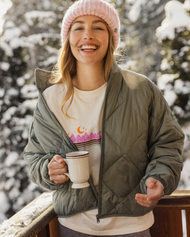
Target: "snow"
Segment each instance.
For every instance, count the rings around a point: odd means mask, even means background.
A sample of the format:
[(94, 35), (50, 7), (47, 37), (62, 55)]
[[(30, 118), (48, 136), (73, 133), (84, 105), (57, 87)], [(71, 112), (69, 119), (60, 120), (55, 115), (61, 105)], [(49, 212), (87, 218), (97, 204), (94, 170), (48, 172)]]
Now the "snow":
[(2, 237), (14, 237), (17, 232), (15, 228), (13, 226), (9, 226), (12, 224), (7, 221), (7, 223), (5, 223), (2, 227), (2, 231), (0, 232), (1, 236)]
[(162, 71), (164, 71), (171, 68), (169, 64), (167, 59), (165, 58), (164, 58), (161, 63), (160, 67)]
[(19, 86), (23, 86), (25, 82), (25, 81), (24, 77), (21, 77), (17, 78), (17, 85)]
[(15, 184), (15, 179), (14, 178), (10, 178), (5, 182), (4, 186), (5, 190), (10, 190)]
[(25, 100), (22, 104), (22, 105), (24, 108), (34, 110), (36, 108), (37, 100), (38, 99), (33, 99), (31, 100)]
[(4, 71), (8, 71), (9, 67), (10, 69), (10, 64), (6, 62), (1, 62), (0, 67), (0, 69)]
[(185, 0), (184, 4), (184, 8), (188, 11), (190, 11), (190, 0)]
[(189, 46), (185, 46), (181, 48), (179, 54), (180, 57), (183, 57), (185, 53), (189, 51)]
[[(5, 213), (9, 210), (10, 206), (10, 204), (5, 193), (2, 191), (0, 191), (0, 198), (1, 202), (0, 209), (0, 224), (5, 218), (6, 220), (6, 217), (4, 213)], [(1, 235), (1, 230), (0, 232), (0, 237)]]
[(15, 27), (15, 25), (13, 21), (9, 20), (7, 22), (6, 20), (5, 27), (6, 28), (11, 28)]
[[(135, 22), (139, 19), (141, 11), (142, 6), (147, 6), (145, 7), (150, 8), (155, 4), (159, 4), (160, 0), (150, 0), (152, 1), (144, 0), (128, 0), (127, 3), (132, 4), (132, 7), (128, 15), (128, 17), (131, 22)], [(146, 19), (142, 19), (143, 21)]]
[(11, 166), (9, 170), (9, 172), (5, 175), (9, 178), (14, 177), (16, 174), (17, 170), (12, 168), (11, 170)]
[(38, 44), (43, 45), (47, 43), (44, 43), (44, 39), (53, 38), (51, 37), (59, 39), (60, 37), (60, 35), (58, 34), (46, 33), (42, 33), (40, 34), (36, 34), (30, 35), (24, 40), (28, 40), (26, 41), (33, 44)]
[(18, 108), (13, 106), (8, 109), (7, 110), (3, 115), (3, 117), (1, 121), (2, 125), (3, 124), (7, 121), (10, 120), (16, 111), (17, 109)]
[(2, 130), (0, 134), (4, 133), (3, 134), (4, 138), (6, 138), (10, 135), (11, 131), (10, 129), (6, 127), (6, 128), (3, 129), (3, 132)]
[(56, 16), (56, 14), (54, 12), (50, 11), (41, 11), (33, 10), (35, 11), (28, 12), (24, 15), (27, 22), (31, 27), (35, 22), (35, 19), (39, 19), (37, 20), (41, 21), (45, 18), (49, 19), (57, 17)]
[(38, 65), (43, 66), (45, 66), (46, 67), (52, 64), (54, 64), (52, 65), (56, 64), (57, 60), (57, 56), (54, 56), (50, 57), (46, 60), (45, 60)]
[(185, 85), (185, 82), (180, 79), (179, 79), (175, 81), (174, 89), (176, 93), (180, 94), (180, 93), (184, 94), (188, 94), (190, 90), (190, 84), (188, 81)]
[(38, 92), (35, 85), (29, 84), (31, 85), (24, 85), (21, 90), (21, 93), (24, 98), (37, 98), (38, 96)]
[[(187, 137), (190, 136), (190, 123), (188, 124), (184, 127), (183, 126), (183, 130), (186, 136), (185, 135), (184, 149), (185, 150), (189, 150), (190, 142), (189, 138)], [(190, 161), (190, 157), (189, 155), (189, 159)], [(190, 156), (190, 151), (189, 154)]]
[(10, 41), (12, 39), (20, 37), (21, 33), (22, 33), (20, 28), (18, 27), (13, 27), (15, 28), (5, 29), (4, 33), (3, 37), (4, 36), (5, 41)]
[(186, 159), (184, 162), (184, 166), (181, 174), (181, 185), (179, 187), (180, 190), (190, 190), (190, 159)]
[[(141, 5), (142, 5), (146, 4), (148, 0), (135, 0), (137, 1), (133, 2), (133, 6), (131, 10), (132, 11), (130, 11), (128, 16), (130, 21), (132, 22), (136, 22), (138, 19), (140, 15), (141, 9)], [(131, 0), (130, 3), (132, 2)]]
[(19, 92), (19, 91), (14, 88), (9, 88), (11, 89), (7, 90), (7, 95), (12, 96), (18, 96)]
[(184, 116), (184, 112), (182, 108), (178, 106), (175, 105), (173, 108), (173, 112), (177, 115)]
[(23, 139), (27, 139), (29, 134), (28, 131), (28, 129), (24, 129), (22, 135), (21, 135)]
[(5, 94), (5, 89), (4, 88), (0, 88), (0, 98), (2, 98)]
[(0, 205), (0, 213), (5, 213), (7, 211), (9, 211), (7, 210), (11, 207), (10, 206), (9, 202), (4, 192), (2, 191), (0, 191), (0, 199), (2, 204), (3, 202), (3, 205)]
[(181, 66), (187, 73), (189, 70), (189, 63), (187, 62), (183, 62), (181, 65)]
[(172, 90), (167, 90), (164, 92), (164, 96), (166, 100), (167, 101), (169, 106), (172, 106), (174, 103), (177, 97), (176, 93)]
[(10, 166), (15, 164), (19, 157), (19, 154), (16, 152), (10, 152), (6, 159), (4, 163), (6, 167), (7, 166)]
[[(160, 27), (157, 28), (156, 32), (156, 36), (157, 36), (159, 40), (164, 40), (168, 38), (168, 39), (173, 40), (175, 36), (175, 31), (176, 29), (185, 28), (188, 30), (190, 30), (190, 17), (186, 12), (185, 8), (184, 8), (183, 4), (177, 1), (170, 1), (165, 5), (166, 17), (163, 21)], [(187, 3), (185, 4), (189, 6), (189, 3)]]
[(7, 1), (0, 1), (0, 35), (2, 32), (2, 27), (4, 23), (4, 16), (9, 8), (12, 6), (12, 2), (9, 0), (5, 0)]
[(20, 195), (21, 194), (19, 190), (19, 189), (20, 188), (15, 185), (9, 192), (9, 198), (12, 200), (16, 200)]
[(4, 41), (0, 41), (0, 49), (1, 47), (4, 51), (6, 55), (6, 56), (11, 57), (13, 56), (13, 52), (11, 47), (5, 42)]
[(160, 90), (164, 90), (166, 87), (167, 83), (172, 81), (179, 76), (175, 74), (164, 74), (160, 76), (157, 80), (157, 84)]
[(44, 192), (43, 197), (39, 198), (35, 201), (33, 206), (22, 211), (20, 220), (21, 220), (22, 223), (26, 226), (30, 223), (31, 223), (34, 218), (38, 212), (39, 213), (42, 209), (43, 210), (46, 205), (47, 207), (47, 205), (52, 203), (52, 193), (45, 193)]
[(22, 39), (24, 38), (15, 38), (17, 37), (13, 38), (14, 39), (10, 40), (10, 47), (11, 45), (12, 49), (15, 49), (19, 47), (30, 47), (30, 45), (24, 40)]
[[(52, 193), (42, 193), (44, 194), (34, 201), (32, 206), (26, 207), (20, 211), (20, 215), (18, 215), (18, 217), (15, 221), (15, 222), (8, 220), (4, 221), (0, 227), (0, 235), (3, 237), (14, 237), (18, 231), (19, 226), (20, 227), (23, 227), (28, 225), (42, 212), (46, 210), (49, 205), (51, 205), (52, 201)], [(1, 192), (0, 194), (1, 196)]]

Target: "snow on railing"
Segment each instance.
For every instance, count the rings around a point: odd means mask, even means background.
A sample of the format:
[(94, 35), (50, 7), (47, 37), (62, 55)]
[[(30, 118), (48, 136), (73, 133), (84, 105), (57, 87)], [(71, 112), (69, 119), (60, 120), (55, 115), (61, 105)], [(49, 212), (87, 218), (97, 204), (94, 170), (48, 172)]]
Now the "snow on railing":
[[(39, 230), (39, 231), (51, 221), (51, 220), (47, 219), (47, 221), (43, 221), (42, 226), (41, 224), (41, 220), (45, 218), (46, 214), (48, 214), (53, 213), (50, 215), (51, 219), (55, 216), (56, 216), (53, 210), (52, 201), (52, 193), (46, 192), (45, 192), (36, 199), (29, 204), (20, 211), (15, 214), (14, 216), (7, 220), (3, 222), (0, 226), (0, 236), (3, 237), (12, 237), (23, 236), (21, 237), (28, 236), (26, 237), (32, 236), (36, 236), (34, 232), (38, 231), (38, 225), (40, 225)], [(35, 227), (35, 230), (31, 230), (34, 229)]]

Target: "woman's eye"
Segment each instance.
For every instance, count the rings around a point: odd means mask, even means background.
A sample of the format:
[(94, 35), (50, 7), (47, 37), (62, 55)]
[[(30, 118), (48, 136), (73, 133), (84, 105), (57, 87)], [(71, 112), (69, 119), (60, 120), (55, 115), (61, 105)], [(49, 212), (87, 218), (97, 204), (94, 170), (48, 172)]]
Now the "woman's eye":
[(102, 28), (98, 27), (96, 27), (95, 30), (104, 30)]
[(80, 30), (82, 30), (82, 27), (79, 27), (75, 29), (75, 31)]

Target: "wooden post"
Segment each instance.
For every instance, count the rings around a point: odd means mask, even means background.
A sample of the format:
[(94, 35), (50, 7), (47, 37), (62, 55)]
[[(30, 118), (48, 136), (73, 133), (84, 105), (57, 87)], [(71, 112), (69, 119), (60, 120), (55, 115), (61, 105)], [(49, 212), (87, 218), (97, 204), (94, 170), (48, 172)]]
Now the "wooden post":
[(59, 237), (59, 226), (58, 217), (56, 217), (49, 223), (49, 227), (50, 237)]
[(35, 236), (38, 237), (50, 237), (49, 230), (49, 225), (47, 225)]
[(182, 222), (181, 210), (154, 210), (155, 223), (154, 224), (150, 229), (151, 237), (183, 237)]
[(186, 219), (187, 233), (187, 237), (190, 237), (190, 210), (186, 210)]

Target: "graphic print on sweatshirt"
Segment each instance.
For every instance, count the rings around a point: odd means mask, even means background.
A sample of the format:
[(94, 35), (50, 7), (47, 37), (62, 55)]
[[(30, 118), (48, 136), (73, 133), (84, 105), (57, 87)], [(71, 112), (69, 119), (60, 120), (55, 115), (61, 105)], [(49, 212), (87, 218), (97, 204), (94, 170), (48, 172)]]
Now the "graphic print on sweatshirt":
[[(93, 132), (91, 131), (95, 131), (97, 127), (92, 127), (88, 129), (83, 126), (78, 126), (73, 132), (67, 133), (71, 140), (76, 146), (80, 151), (84, 151), (84, 150), (89, 152), (89, 163), (90, 173), (93, 179), (94, 184), (97, 188), (98, 185), (99, 175), (99, 168), (101, 152), (101, 131), (97, 132)], [(88, 131), (89, 129), (89, 133)]]
[(74, 143), (79, 150), (85, 150), (89, 151), (94, 150), (98, 150), (100, 149), (101, 141), (101, 131), (100, 131), (96, 133), (90, 132), (90, 134), (88, 134), (87, 128), (80, 126), (72, 133), (68, 133), (68, 135), (73, 143)]

